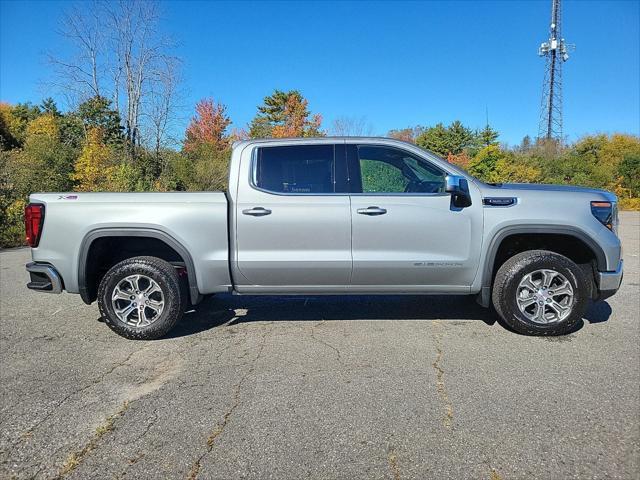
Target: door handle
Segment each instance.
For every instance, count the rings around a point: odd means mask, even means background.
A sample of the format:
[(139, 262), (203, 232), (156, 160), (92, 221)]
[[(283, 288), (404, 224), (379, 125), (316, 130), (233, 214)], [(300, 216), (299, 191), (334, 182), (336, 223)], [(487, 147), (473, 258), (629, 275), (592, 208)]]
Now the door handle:
[(242, 213), (246, 215), (257, 216), (257, 217), (264, 216), (271, 214), (273, 212), (269, 209), (268, 209), (261, 207), (253, 207), (255, 208), (247, 209), (243, 210)]
[(373, 216), (382, 215), (387, 213), (386, 209), (375, 206), (370, 206), (370, 207), (358, 209), (356, 213), (366, 215)]

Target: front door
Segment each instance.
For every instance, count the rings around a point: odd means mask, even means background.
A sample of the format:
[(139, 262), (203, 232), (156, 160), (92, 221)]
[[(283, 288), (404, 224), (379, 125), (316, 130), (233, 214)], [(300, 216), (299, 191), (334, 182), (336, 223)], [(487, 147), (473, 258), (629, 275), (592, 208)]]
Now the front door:
[(350, 159), (349, 164), (353, 191), (351, 208), (353, 237), (352, 242), (353, 268), (351, 289), (366, 291), (380, 290), (406, 292), (437, 291), (467, 291), (477, 271), (481, 245), (482, 212), (479, 198), (475, 199), (471, 207), (460, 209), (452, 207), (450, 195), (444, 192), (446, 174), (440, 167), (422, 157), (396, 147), (369, 145), (347, 145)]
[(251, 182), (241, 182), (236, 204), (237, 266), (244, 278), (237, 279), (238, 291), (263, 291), (291, 293), (321, 291), (344, 291), (351, 277), (351, 219), (349, 195), (346, 191), (346, 163), (343, 144), (326, 143), (310, 145), (268, 146), (259, 147), (252, 153)]

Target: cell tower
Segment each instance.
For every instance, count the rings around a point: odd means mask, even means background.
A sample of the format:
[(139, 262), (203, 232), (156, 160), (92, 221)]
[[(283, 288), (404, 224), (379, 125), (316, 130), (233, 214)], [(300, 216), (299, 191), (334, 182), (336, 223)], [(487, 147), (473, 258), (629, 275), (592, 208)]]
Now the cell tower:
[(552, 0), (551, 22), (550, 26), (549, 39), (540, 45), (537, 55), (546, 57), (546, 62), (539, 127), (538, 137), (542, 139), (554, 139), (561, 143), (563, 139), (562, 110), (562, 64), (567, 61), (569, 57), (568, 52), (573, 50), (575, 46), (571, 44), (566, 44), (561, 34), (561, 0)]

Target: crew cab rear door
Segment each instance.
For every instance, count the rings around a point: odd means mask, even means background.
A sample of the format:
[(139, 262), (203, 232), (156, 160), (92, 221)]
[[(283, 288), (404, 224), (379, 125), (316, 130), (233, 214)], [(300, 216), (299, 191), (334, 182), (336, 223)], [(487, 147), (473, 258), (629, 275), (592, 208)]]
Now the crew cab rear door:
[(248, 179), (240, 178), (235, 206), (237, 267), (242, 277), (235, 279), (238, 292), (282, 292), (287, 293), (344, 291), (350, 280), (352, 266), (351, 255), (351, 222), (350, 201), (346, 186), (346, 165), (344, 144), (321, 142), (312, 144), (281, 144), (266, 143), (253, 148)]
[(461, 209), (452, 206), (450, 194), (444, 192), (446, 172), (425, 158), (395, 146), (368, 144), (347, 144), (347, 150), (352, 192), (351, 197), (353, 274), (350, 288), (359, 291), (396, 291), (405, 292), (448, 291), (467, 292), (477, 271), (481, 245), (482, 207), (478, 199), (469, 207)]

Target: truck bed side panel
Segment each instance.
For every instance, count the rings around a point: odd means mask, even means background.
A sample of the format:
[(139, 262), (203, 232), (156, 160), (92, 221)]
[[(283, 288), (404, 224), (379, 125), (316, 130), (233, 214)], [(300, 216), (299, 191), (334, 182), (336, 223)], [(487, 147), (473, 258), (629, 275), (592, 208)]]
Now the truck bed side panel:
[(121, 230), (124, 237), (128, 229), (158, 231), (171, 237), (189, 252), (194, 264), (198, 289), (203, 294), (228, 291), (231, 284), (228, 265), (227, 199), (222, 192), (200, 193), (82, 193), (31, 194), (30, 201), (45, 204), (45, 220), (39, 247), (32, 250), (33, 261), (51, 262), (61, 275), (68, 292), (79, 293), (78, 270), (82, 247), (87, 247), (85, 239), (89, 234), (98, 231), (108, 231)]

